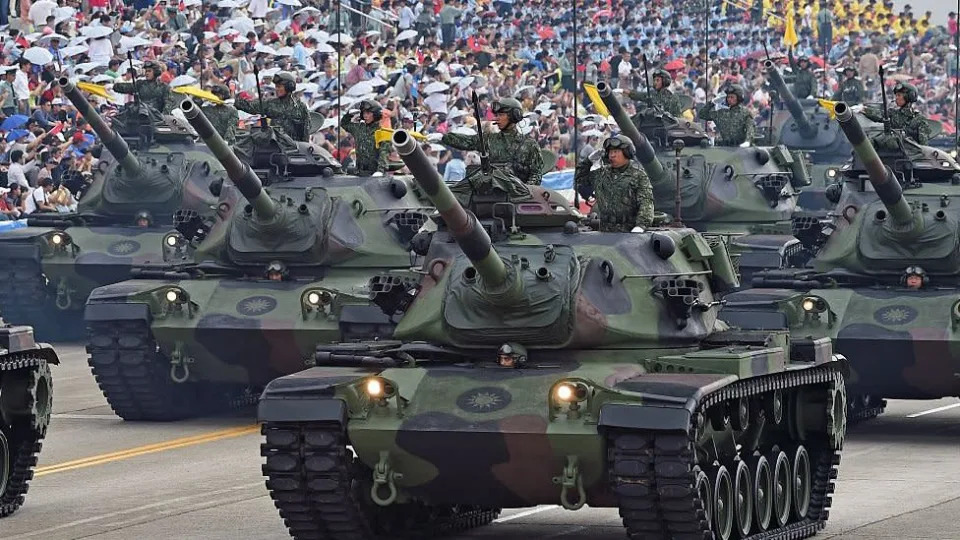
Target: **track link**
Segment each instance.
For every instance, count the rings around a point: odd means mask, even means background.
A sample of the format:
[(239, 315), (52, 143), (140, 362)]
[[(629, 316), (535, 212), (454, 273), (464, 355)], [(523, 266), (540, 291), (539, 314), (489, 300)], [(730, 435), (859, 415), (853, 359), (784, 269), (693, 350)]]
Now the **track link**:
[[(700, 468), (697, 463), (695, 446), (698, 418), (705, 418), (706, 409), (723, 402), (779, 390), (787, 390), (800, 387), (842, 385), (843, 381), (836, 366), (829, 365), (802, 371), (783, 373), (739, 381), (704, 397), (687, 432), (632, 431), (620, 430), (608, 432), (608, 463), (611, 488), (620, 500), (620, 513), (629, 538), (637, 540), (710, 540), (715, 537), (706, 518), (708, 502), (700, 499), (695, 487)], [(748, 536), (747, 540), (796, 540), (813, 536), (824, 527), (828, 516), (841, 454), (829, 447), (828, 438), (817, 437), (803, 441), (811, 456), (811, 499), (806, 518), (781, 527)]]
[(876, 398), (872, 398), (868, 404), (865, 404), (861, 401), (865, 396), (850, 396), (850, 406), (848, 409), (847, 419), (849, 424), (861, 423), (875, 418), (884, 413), (887, 404), (886, 400)]
[(476, 507), (431, 507), (414, 503), (397, 504), (387, 507), (378, 507), (368, 500), (370, 471), (347, 448), (347, 439), (339, 424), (310, 422), (284, 423), (268, 422), (262, 426), (263, 441), (260, 454), (266, 458), (262, 469), (271, 496), (293, 538), (300, 540), (344, 539), (369, 540), (404, 537), (413, 538), (427, 538), (474, 528), (489, 524), (499, 515), (500, 510)]
[[(40, 408), (44, 418), (16, 415), (9, 424), (4, 420), (0, 420), (0, 431), (7, 442), (9, 457), (0, 455), (0, 459), (9, 459), (6, 479), (0, 478), (0, 486), (6, 485), (0, 492), (0, 518), (11, 515), (22, 506), (32, 478), (49, 420), (50, 408)], [(3, 384), (12, 378), (26, 376), (31, 371), (36, 371), (38, 376), (46, 377), (49, 392), (48, 397), (52, 395), (52, 380), (46, 360), (40, 355), (30, 352), (23, 352), (0, 357), (0, 397), (3, 392)]]
[(47, 286), (39, 261), (31, 259), (13, 259), (0, 260), (0, 307), (3, 311), (4, 318), (11, 323), (21, 325), (31, 325), (35, 328), (42, 328), (42, 324), (46, 322), (45, 313), (49, 306)]

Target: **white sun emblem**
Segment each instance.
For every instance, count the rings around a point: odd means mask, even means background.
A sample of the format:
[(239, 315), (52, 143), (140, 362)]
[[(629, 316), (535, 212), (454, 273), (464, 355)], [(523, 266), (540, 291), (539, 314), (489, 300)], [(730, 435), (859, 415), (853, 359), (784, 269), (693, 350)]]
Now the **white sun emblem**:
[(131, 252), (135, 250), (136, 246), (131, 242), (120, 242), (114, 246), (113, 251), (120, 254), (126, 254)]
[(883, 312), (881, 316), (884, 321), (890, 323), (900, 323), (910, 318), (910, 314), (904, 308), (891, 308)]
[(271, 306), (267, 299), (261, 298), (257, 298), (249, 300), (244, 303), (244, 311), (248, 313), (261, 313), (268, 310)]
[(483, 410), (494, 408), (499, 405), (501, 401), (501, 397), (495, 394), (481, 391), (473, 395), (468, 398), (469, 405), (473, 408)]

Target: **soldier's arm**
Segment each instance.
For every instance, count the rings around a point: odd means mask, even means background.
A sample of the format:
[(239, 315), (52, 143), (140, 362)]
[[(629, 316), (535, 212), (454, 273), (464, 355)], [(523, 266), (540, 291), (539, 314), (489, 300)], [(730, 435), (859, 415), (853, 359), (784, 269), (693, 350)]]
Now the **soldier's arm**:
[(654, 197), (651, 182), (645, 172), (641, 168), (636, 168), (636, 175), (632, 186), (632, 190), (635, 195), (635, 200), (637, 208), (637, 212), (635, 220), (635, 226), (647, 228), (653, 223), (654, 213)]
[(135, 93), (135, 87), (133, 83), (119, 82), (118, 83), (114, 83), (112, 88), (114, 92), (125, 94), (131, 94)]
[(864, 107), (862, 114), (867, 118), (872, 121), (877, 122), (883, 122), (883, 113), (881, 110), (871, 107)]
[(226, 128), (225, 138), (226, 140), (235, 141), (238, 128), (239, 116), (235, 109), (228, 114), (228, 120)]
[(700, 108), (698, 111), (699, 118), (703, 121), (708, 121), (715, 120), (715, 105), (711, 102)]
[(234, 107), (239, 111), (247, 112), (247, 113), (256, 115), (261, 113), (259, 102), (256, 101), (239, 98), (235, 100)]
[(542, 183), (543, 171), (544, 166), (542, 156), (538, 145), (533, 140), (528, 140), (526, 145), (527, 147), (527, 155), (525, 158), (525, 163), (528, 168), (528, 177), (526, 181), (527, 185), (539, 185)]
[(749, 112), (745, 111), (744, 112), (742, 121), (745, 123), (745, 141), (752, 144), (755, 136), (756, 128), (756, 123), (754, 119)]
[(587, 159), (582, 159), (577, 165), (575, 169), (575, 185), (580, 196), (586, 199), (593, 195), (594, 185), (593, 172), (590, 170), (592, 166), (592, 162)]
[(472, 151), (479, 150), (479, 138), (475, 135), (469, 135), (450, 133), (445, 133), (441, 139), (440, 143), (452, 148), (465, 151)]
[(391, 145), (390, 141), (385, 141), (377, 148), (378, 154), (377, 172), (387, 173), (388, 169), (390, 149)]
[(931, 129), (929, 124), (921, 114), (917, 114), (913, 119), (913, 123), (916, 128), (916, 142), (922, 145), (926, 145), (929, 141), (931, 133)]
[(649, 99), (648, 92), (643, 92), (635, 90), (631, 90), (628, 92), (628, 96), (631, 100), (645, 102)]

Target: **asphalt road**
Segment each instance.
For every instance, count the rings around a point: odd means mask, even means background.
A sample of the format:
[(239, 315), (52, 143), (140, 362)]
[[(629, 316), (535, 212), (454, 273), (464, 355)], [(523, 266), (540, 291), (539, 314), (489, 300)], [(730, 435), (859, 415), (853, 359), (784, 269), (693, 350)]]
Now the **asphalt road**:
[[(0, 522), (0, 539), (37, 538), (47, 540), (90, 538), (101, 540), (177, 538), (182, 539), (283, 539), (289, 537), (266, 491), (260, 471), (259, 432), (249, 416), (205, 419), (171, 424), (124, 423), (112, 414), (88, 370), (82, 346), (58, 346), (63, 364), (54, 368), (55, 411), (36, 477), (21, 511)], [(960, 539), (960, 479), (956, 476), (960, 445), (960, 403), (956, 399), (933, 402), (892, 402), (886, 415), (857, 429), (848, 436), (828, 529), (817, 537), (851, 540), (885, 539)], [(457, 538), (513, 539), (552, 538), (601, 540), (625, 538), (615, 510), (593, 508), (570, 513), (552, 505), (530, 509), (505, 511), (496, 523)], [(914, 416), (941, 407), (951, 408)]]

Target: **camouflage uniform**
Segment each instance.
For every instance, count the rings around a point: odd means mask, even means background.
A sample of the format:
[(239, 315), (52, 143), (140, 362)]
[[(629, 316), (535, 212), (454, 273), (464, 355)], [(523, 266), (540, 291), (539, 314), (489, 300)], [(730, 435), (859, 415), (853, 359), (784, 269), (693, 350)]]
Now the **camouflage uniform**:
[(849, 105), (854, 105), (863, 103), (865, 96), (865, 91), (863, 82), (856, 78), (851, 79), (846, 79), (843, 81), (833, 97), (833, 101), (841, 101), (845, 102)]
[[(526, 137), (519, 132), (514, 123), (505, 130), (495, 133), (486, 133), (485, 138), (488, 148), (491, 164), (511, 164), (514, 174), (527, 185), (540, 185), (543, 174), (543, 159), (538, 145), (532, 138)], [(475, 135), (466, 135), (446, 133), (439, 142), (449, 147), (465, 151), (479, 151), (479, 137)]]
[(229, 105), (215, 105), (211, 104), (202, 108), (203, 112), (215, 129), (228, 144), (234, 144), (236, 140), (239, 118), (237, 109)]
[(148, 105), (157, 111), (166, 112), (168, 97), (170, 93), (168, 86), (155, 79), (151, 81), (143, 80), (138, 80), (135, 87), (133, 82), (127, 83), (122, 82), (113, 84), (113, 90), (119, 93), (126, 94), (138, 94), (141, 102)]
[[(816, 94), (816, 80), (813, 73), (809, 69), (809, 61), (804, 57), (795, 62), (791, 51), (788, 56), (791, 68), (795, 74), (795, 79), (792, 90), (796, 98), (803, 99)], [(799, 68), (798, 63), (803, 60), (807, 60), (808, 68)]]
[(235, 99), (235, 109), (252, 114), (264, 115), (272, 120), (273, 125), (296, 141), (308, 142), (309, 111), (301, 100), (290, 94), (284, 96), (264, 101), (262, 110), (258, 100)]
[(358, 175), (367, 176), (377, 172), (386, 172), (391, 145), (385, 142), (376, 147), (375, 134), (380, 127), (377, 123), (368, 124), (362, 121), (353, 121), (352, 114), (348, 112), (341, 118), (340, 127), (353, 136), (356, 144), (356, 167)]
[(645, 171), (633, 162), (619, 168), (605, 165), (598, 169), (591, 171), (589, 161), (585, 160), (578, 165), (575, 172), (578, 189), (582, 195), (586, 196), (592, 193), (596, 201), (593, 208), (600, 218), (600, 231), (605, 232), (630, 232), (635, 226), (646, 227), (652, 225), (654, 214), (654, 199), (651, 182)]
[(648, 96), (648, 92), (631, 91), (628, 95), (632, 100), (646, 103), (653, 107), (659, 107), (674, 116), (679, 116), (683, 113), (682, 108), (681, 99), (668, 89), (664, 88), (659, 90), (652, 90)]
[[(898, 130), (903, 130), (907, 136), (914, 140), (919, 144), (924, 145), (928, 143), (931, 134), (930, 127), (925, 117), (908, 103), (903, 107), (894, 109), (889, 112), (890, 120), (890, 128)], [(864, 116), (873, 121), (878, 122), (883, 122), (883, 111), (879, 109), (867, 107), (862, 112)]]
[(755, 132), (755, 121), (752, 115), (746, 108), (739, 104), (727, 109), (717, 110), (712, 102), (700, 109), (699, 114), (701, 121), (715, 121), (719, 135), (718, 146), (738, 146), (745, 142), (752, 142)]

